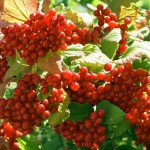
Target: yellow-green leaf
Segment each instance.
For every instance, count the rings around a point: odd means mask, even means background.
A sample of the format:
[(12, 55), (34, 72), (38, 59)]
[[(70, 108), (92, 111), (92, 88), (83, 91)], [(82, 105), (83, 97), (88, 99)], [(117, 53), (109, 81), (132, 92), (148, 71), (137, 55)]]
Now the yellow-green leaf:
[(21, 23), (28, 19), (29, 19), (30, 14), (37, 11), (39, 6), (38, 0), (1, 0), (0, 5), (0, 12), (1, 10), (0, 19), (1, 19), (10, 23)]
[(93, 19), (88, 13), (79, 13), (73, 10), (68, 8), (67, 10), (66, 8), (65, 17), (70, 20), (74, 23), (80, 27), (84, 27), (87, 26), (88, 27), (92, 25)]
[(139, 13), (139, 8), (134, 4), (140, 0), (112, 0), (108, 5), (112, 10), (112, 11), (116, 13), (118, 17), (120, 22), (123, 22), (123, 19), (126, 17), (130, 17), (132, 21), (132, 23), (135, 23), (135, 21), (137, 18), (139, 14), (138, 11)]

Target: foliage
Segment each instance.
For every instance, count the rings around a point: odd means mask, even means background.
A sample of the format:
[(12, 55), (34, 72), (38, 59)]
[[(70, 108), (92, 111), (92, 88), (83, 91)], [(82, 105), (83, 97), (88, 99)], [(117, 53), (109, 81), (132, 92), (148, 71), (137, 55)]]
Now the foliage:
[[(150, 70), (150, 36), (149, 27), (150, 15), (149, 11), (150, 7), (148, 1), (130, 0), (79, 0), (38, 0), (1, 0), (0, 3), (0, 71), (0, 97), (0, 116), (1, 120), (0, 133), (0, 149), (7, 148), (15, 150), (14, 145), (19, 144), (20, 150), (49, 150), (99, 150), (141, 150), (145, 148), (149, 149), (150, 145), (147, 134), (150, 133), (150, 108), (149, 98), (150, 96), (150, 80), (149, 76)], [(82, 144), (82, 139), (87, 139), (89, 130), (95, 127), (97, 132), (98, 127), (104, 127), (102, 132), (106, 133), (105, 138), (100, 140), (103, 134), (98, 133), (99, 145), (96, 139), (97, 135), (92, 131), (92, 137), (96, 141), (89, 146)], [(70, 121), (79, 126), (77, 133), (72, 141), (68, 132), (63, 133), (63, 125), (68, 126), (68, 130), (75, 132), (69, 125)], [(16, 116), (22, 106), (26, 107), (25, 113), (29, 112), (27, 117), (23, 112), (19, 117), (28, 118), (14, 123), (8, 116)], [(102, 112), (101, 117), (96, 117), (98, 123), (92, 121), (92, 125), (87, 121), (91, 121), (100, 110)], [(82, 123), (86, 126), (83, 130), (84, 138), (79, 132), (79, 128), (83, 128)], [(76, 144), (73, 140), (82, 137)], [(24, 48), (20, 43), (25, 40)], [(2, 137), (7, 143), (1, 143)], [(145, 18), (141, 21), (138, 17)], [(31, 122), (27, 121), (32, 116)], [(138, 136), (140, 132), (143, 136)], [(31, 128), (27, 127), (29, 123)], [(36, 117), (37, 121), (33, 122)], [(146, 9), (141, 11), (142, 8)]]

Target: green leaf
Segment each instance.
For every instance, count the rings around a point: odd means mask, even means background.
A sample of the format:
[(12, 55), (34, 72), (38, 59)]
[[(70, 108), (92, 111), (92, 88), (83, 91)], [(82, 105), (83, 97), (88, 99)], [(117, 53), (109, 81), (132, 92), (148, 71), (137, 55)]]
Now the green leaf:
[(71, 63), (71, 67), (73, 68), (74, 67), (85, 66), (91, 71), (97, 73), (102, 70), (103, 70), (104, 64), (110, 62), (110, 60), (106, 55), (102, 53), (98, 46), (90, 44), (88, 44), (84, 46), (83, 50), (85, 54), (85, 56), (81, 58), (73, 60)]
[(68, 118), (70, 113), (68, 108), (69, 102), (70, 104), (70, 99), (67, 93), (63, 92), (65, 93), (63, 94), (65, 98), (64, 102), (58, 105), (58, 111), (54, 113), (51, 113), (50, 118), (49, 116), (49, 121), (50, 125), (55, 126), (62, 123), (63, 122)]
[(25, 150), (26, 146), (26, 141), (20, 138), (18, 138), (17, 140), (19, 143), (19, 147), (20, 145), (21, 150)]
[(150, 71), (150, 62), (146, 59), (148, 58), (144, 58), (141, 60), (134, 60), (133, 63), (133, 69), (135, 69), (142, 68), (147, 70)]
[(67, 48), (64, 52), (64, 57), (68, 58), (69, 56), (69, 58), (72, 57), (81, 57), (85, 56), (85, 53), (83, 51), (83, 45), (81, 44), (74, 44), (76, 45), (71, 45), (67, 47)]
[(116, 124), (120, 122), (124, 118), (125, 114), (121, 109), (113, 104), (112, 104), (108, 101), (105, 100), (103, 101), (98, 104), (96, 109), (98, 110), (101, 109), (105, 110), (106, 114), (104, 118), (103, 124), (109, 125), (114, 124)]
[(93, 109), (93, 107), (89, 104), (88, 103), (82, 104), (75, 102), (71, 102), (73, 103), (70, 103), (68, 107), (70, 111), (70, 115), (68, 119), (74, 121), (81, 121), (88, 117), (91, 112)]
[(130, 129), (130, 121), (123, 119), (122, 121), (118, 123), (116, 129), (115, 134), (117, 134), (117, 136), (124, 134), (126, 131)]
[[(46, 131), (48, 131), (47, 135), (45, 135), (46, 133), (42, 135), (42, 140), (43, 142), (41, 143), (43, 143), (41, 147), (41, 150), (50, 150), (48, 149), (53, 150), (64, 150), (63, 140), (59, 134), (55, 133), (56, 132), (51, 129), (52, 128), (47, 128), (49, 129)], [(43, 136), (45, 139), (43, 140)]]
[(75, 145), (71, 140), (67, 140), (66, 142), (65, 140), (65, 144), (64, 142), (66, 149), (71, 150), (78, 150)]
[(114, 29), (104, 37), (101, 42), (101, 51), (105, 54), (111, 59), (113, 59), (115, 56), (116, 52), (118, 48), (118, 43), (121, 39), (121, 34), (119, 29)]
[(28, 136), (20, 137), (22, 138), (17, 138), (18, 143), (19, 141), (19, 145), (21, 149), (22, 150), (34, 150), (32, 149), (36, 150), (40, 150), (38, 144), (39, 143), (36, 143), (33, 135), (29, 135), (31, 136), (26, 137)]
[(150, 5), (149, 0), (146, 0), (142, 1), (143, 3), (142, 9), (143, 8), (147, 10), (149, 10), (150, 9)]
[(126, 144), (122, 145), (121, 145), (116, 148), (116, 150), (137, 150), (137, 149), (129, 145), (124, 145)]
[(150, 51), (149, 46), (150, 48), (150, 42), (142, 41), (144, 42), (138, 42), (136, 41), (130, 46), (129, 47), (126, 51), (122, 56), (122, 58), (129, 57), (127, 56), (132, 56), (136, 54), (141, 53), (146, 57), (149, 59), (150, 59)]
[(16, 57), (11, 57), (13, 58), (9, 59), (8, 64), (10, 67), (7, 71), (4, 77), (4, 81), (5, 81), (10, 78), (13, 77), (17, 77), (18, 78), (21, 72), (22, 73), (26, 68), (30, 68), (29, 67), (25, 62), (24, 59), (20, 57), (19, 53), (16, 51)]

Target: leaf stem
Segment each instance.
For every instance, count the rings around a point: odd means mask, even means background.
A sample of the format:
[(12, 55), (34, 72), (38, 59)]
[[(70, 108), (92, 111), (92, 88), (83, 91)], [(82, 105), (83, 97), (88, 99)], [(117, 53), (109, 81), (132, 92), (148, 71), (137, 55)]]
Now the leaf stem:
[(128, 35), (128, 37), (131, 41), (132, 40), (140, 42), (142, 42), (144, 41), (140, 39), (130, 35)]

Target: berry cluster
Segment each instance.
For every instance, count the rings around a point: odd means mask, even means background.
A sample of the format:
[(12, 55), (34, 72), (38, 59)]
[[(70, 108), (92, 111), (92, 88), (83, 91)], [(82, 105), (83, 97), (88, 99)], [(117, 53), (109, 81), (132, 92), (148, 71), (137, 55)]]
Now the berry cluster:
[(137, 143), (141, 143), (145, 145), (146, 147), (150, 147), (150, 135), (149, 137), (150, 129), (150, 98), (149, 94), (150, 95), (147, 91), (149, 91), (150, 90), (147, 86), (146, 94), (147, 93), (148, 96), (147, 96), (141, 92), (139, 96), (138, 94), (138, 102), (133, 106), (132, 107), (130, 112), (126, 115), (126, 119), (131, 121), (131, 125), (136, 125), (137, 127), (135, 131), (138, 141), (137, 139)]
[(98, 31), (102, 38), (104, 34), (104, 33), (110, 31), (112, 29), (116, 28), (120, 28), (121, 30), (122, 39), (119, 42), (119, 47), (117, 51), (119, 54), (123, 54), (126, 51), (127, 47), (127, 39), (125, 38), (126, 34), (126, 29), (127, 31), (128, 27), (127, 25), (131, 23), (131, 21), (129, 17), (124, 18), (124, 23), (122, 24), (121, 25), (118, 21), (117, 15), (115, 13), (111, 12), (111, 9), (107, 7), (108, 8), (104, 8), (103, 5), (99, 4), (98, 3), (97, 8), (94, 12), (94, 16), (96, 16), (98, 20), (98, 26), (94, 27), (95, 30)]
[[(18, 24), (10, 25), (7, 27), (3, 27), (1, 31), (4, 35), (3, 42), (0, 43), (0, 48), (5, 56), (10, 57), (15, 56), (15, 51), (16, 49), (29, 65), (34, 65), (37, 61), (39, 57), (44, 57), (49, 50), (55, 52), (60, 49), (61, 50), (65, 50), (68, 45), (80, 43), (84, 45), (89, 42), (92, 42), (100, 44), (100, 38), (103, 37), (104, 33), (105, 32), (115, 28), (120, 28), (122, 31), (122, 38), (119, 43), (120, 45), (118, 50), (119, 54), (125, 52), (126, 47), (126, 41), (127, 41), (124, 37), (127, 26), (130, 22), (129, 18), (124, 18), (124, 24), (120, 25), (118, 22), (116, 14), (110, 12), (112, 11), (108, 8), (103, 9), (103, 5), (98, 5), (96, 11), (95, 9), (94, 14), (98, 19), (98, 26), (92, 27), (91, 31), (85, 27), (82, 29), (73, 23), (66, 20), (63, 14), (56, 14), (55, 10), (51, 10), (46, 14), (39, 12), (34, 13), (30, 15), (30, 20), (25, 21), (24, 24)], [(104, 23), (109, 25), (107, 27), (103, 27)]]
[(22, 136), (22, 133), (18, 131), (17, 131), (12, 127), (14, 126), (12, 126), (8, 123), (3, 123), (0, 127), (0, 137), (1, 137), (8, 142), (8, 149), (7, 148), (5, 145), (2, 145), (0, 148), (1, 150), (20, 150), (18, 142), (16, 139), (17, 138)]
[(85, 67), (81, 67), (78, 73), (67, 70), (63, 72), (59, 75), (60, 74), (49, 75), (46, 77), (46, 81), (49, 83), (47, 84), (56, 88), (61, 87), (65, 88), (64, 89), (68, 94), (72, 102), (73, 101), (81, 103), (88, 102), (91, 104), (96, 104), (98, 99), (98, 94), (96, 86), (94, 83), (97, 79), (97, 74), (93, 73), (88, 73), (88, 69)]
[[(5, 136), (10, 138), (8, 141), (8, 143), (16, 142), (15, 138), (22, 136), (33, 133), (33, 128), (39, 126), (43, 120), (43, 119), (47, 119), (50, 115), (50, 112), (56, 112), (57, 110), (57, 105), (58, 103), (62, 103), (64, 100), (63, 94), (63, 90), (61, 89), (57, 89), (53, 88), (51, 92), (52, 93), (47, 95), (49, 96), (40, 101), (37, 96), (37, 90), (38, 84), (42, 85), (41, 90), (40, 88), (41, 93), (46, 94), (47, 94), (45, 88), (48, 88), (45, 83), (43, 78), (42, 80), (39, 75), (35, 74), (29, 74), (31, 75), (26, 75), (22, 78), (24, 79), (19, 80), (17, 86), (14, 90), (13, 97), (7, 99), (1, 98), (0, 99), (0, 108), (1, 106), (0, 113), (0, 119), (3, 119), (3, 122), (7, 124), (1, 129), (2, 133), (6, 134)], [(7, 134), (10, 129), (15, 134), (8, 133), (10, 134)], [(3, 134), (0, 135), (3, 136)], [(8, 132), (7, 130), (8, 127)], [(6, 128), (6, 133), (5, 131)], [(18, 135), (19, 132), (19, 136)]]
[[(7, 99), (0, 98), (0, 117), (3, 121), (0, 127), (0, 137), (4, 138), (8, 143), (11, 150), (20, 150), (16, 138), (32, 133), (34, 128), (41, 125), (41, 123), (44, 119), (48, 119), (52, 112), (57, 112), (58, 106), (61, 103), (65, 101), (64, 93), (67, 93), (71, 102), (88, 103), (93, 106), (106, 99), (120, 108), (127, 113), (126, 119), (131, 121), (131, 125), (137, 125), (135, 133), (136, 133), (138, 139), (137, 143), (143, 143), (149, 150), (150, 146), (150, 94), (150, 80), (148, 76), (148, 71), (140, 68), (136, 69), (132, 69), (132, 64), (130, 63), (114, 67), (109, 63), (105, 63), (103, 71), (97, 74), (89, 71), (87, 67), (81, 67), (78, 72), (73, 72), (66, 70), (58, 74), (47, 74), (44, 79), (37, 74), (24, 75), (22, 79), (17, 82), (17, 86), (14, 90), (13, 96)], [(90, 28), (80, 28), (69, 20), (67, 20), (63, 14), (57, 14), (55, 10), (51, 9), (47, 14), (41, 12), (37, 12), (30, 15), (30, 19), (21, 24), (10, 25), (1, 29), (1, 31), (4, 35), (3, 39), (0, 43), (0, 83), (2, 82), (5, 74), (9, 67), (7, 65), (10, 58), (15, 56), (17, 50), (21, 57), (25, 60), (28, 65), (35, 65), (37, 62), (39, 57), (44, 57), (49, 51), (56, 52), (60, 50), (64, 51), (70, 45), (79, 43), (83, 45), (91, 42), (99, 44), (101, 43), (101, 38), (104, 37), (105, 32), (111, 31), (111, 30), (116, 28), (120, 29), (122, 38), (119, 42), (119, 47), (116, 54), (123, 54), (127, 48), (126, 32), (131, 21), (129, 17), (124, 18), (124, 23), (120, 24), (115, 13), (111, 12), (110, 8), (104, 8), (103, 5), (99, 4), (94, 12), (94, 16), (98, 19), (98, 25)], [(93, 150), (97, 150), (107, 138), (106, 135), (106, 129), (102, 124), (105, 111), (101, 109), (97, 111), (91, 112), (89, 117), (80, 122), (68, 120), (61, 124), (55, 127), (56, 132), (60, 133), (66, 140), (72, 140), (77, 147), (91, 148)]]
[(94, 111), (96, 112), (91, 112), (90, 116), (84, 120), (80, 122), (76, 122), (68, 120), (61, 124), (55, 127), (55, 131), (61, 134), (61, 136), (65, 138), (67, 140), (71, 140), (75, 143), (76, 147), (81, 147), (90, 148), (93, 150), (97, 150), (99, 146), (103, 145), (102, 144), (107, 138), (105, 134), (106, 133), (106, 129), (102, 124), (103, 118), (105, 114), (105, 111), (101, 109), (102, 110)]
[(8, 63), (6, 58), (2, 53), (0, 50), (0, 83), (2, 83), (4, 76), (7, 71), (9, 67), (8, 68)]
[(104, 69), (110, 73), (112, 77), (112, 79), (110, 83), (105, 84), (105, 88), (103, 93), (105, 94), (105, 98), (114, 104), (119, 107), (125, 112), (129, 112), (131, 108), (135, 103), (137, 100), (138, 102), (138, 97), (137, 97), (140, 93), (140, 91), (145, 89), (145, 81), (147, 81), (149, 80), (148, 75), (148, 71), (140, 68), (136, 70), (132, 69), (132, 64), (130, 63), (126, 63), (125, 65), (121, 65), (117, 67), (119, 68), (112, 68), (111, 64), (105, 64)]
[[(126, 63), (125, 65), (121, 65), (115, 68), (112, 67), (112, 64), (106, 63), (104, 66), (104, 72), (100, 72), (97, 74), (91, 72), (85, 67), (81, 67), (78, 72), (72, 72), (68, 70), (63, 71), (59, 74), (47, 75), (42, 79), (38, 74), (25, 75), (22, 79), (18, 81), (18, 85), (14, 90), (13, 97), (6, 100), (2, 98), (0, 100), (0, 104), (1, 108), (0, 113), (0, 118), (4, 120), (4, 122), (9, 123), (17, 131), (24, 135), (32, 133), (33, 128), (40, 125), (42, 121), (50, 116), (50, 112), (57, 112), (57, 103), (63, 103), (64, 99), (63, 92), (67, 92), (69, 96), (71, 101), (82, 103), (88, 102), (92, 105), (97, 105), (101, 101), (105, 99), (109, 100), (112, 103), (119, 107), (124, 111), (128, 113), (126, 118), (131, 121), (131, 124), (139, 125), (139, 127), (145, 126), (149, 126), (150, 122), (149, 123), (150, 117), (149, 113), (150, 105), (150, 89), (147, 84), (150, 84), (150, 80), (148, 77), (148, 72), (140, 68), (136, 70), (132, 69), (132, 63)], [(96, 127), (94, 131), (94, 127), (98, 121), (99, 126), (101, 123), (96, 118), (92, 120), (92, 116), (98, 116), (99, 112), (94, 112), (90, 114), (90, 118), (87, 119), (83, 122), (91, 122), (93, 125), (94, 132), (97, 128)], [(41, 102), (37, 96), (37, 88), (38, 87), (41, 95), (47, 95)], [(60, 130), (61, 130), (61, 126), (74, 125), (79, 125), (71, 121), (68, 121), (59, 126)], [(87, 147), (93, 146), (95, 142), (88, 146), (84, 140), (82, 147)], [(74, 142), (79, 144), (81, 142), (75, 140), (69, 135), (69, 139), (73, 139)], [(61, 135), (67, 139), (68, 139), (64, 133)], [(144, 95), (144, 91), (148, 95), (147, 97)], [(99, 146), (101, 145), (97, 143), (95, 144)], [(87, 123), (84, 127), (88, 126)], [(147, 141), (147, 139), (143, 139), (143, 140)], [(142, 143), (146, 144), (142, 140)], [(63, 131), (58, 131), (61, 133)], [(38, 86), (41, 85), (41, 88)], [(83, 123), (81, 123), (83, 127)], [(148, 138), (147, 136), (144, 137)]]
[[(89, 70), (85, 67), (81, 67), (78, 72), (65, 71), (60, 74), (48, 75), (46, 77), (47, 84), (56, 88), (64, 88), (64, 89), (68, 94), (71, 100), (76, 102), (83, 103), (87, 102), (93, 105), (99, 104), (98, 103), (102, 100), (106, 99), (108, 100), (122, 109), (126, 112), (129, 112), (131, 108), (134, 104), (138, 94), (140, 94), (140, 90), (144, 91), (146, 85), (145, 84), (146, 80), (149, 80), (147, 71), (140, 68), (136, 70), (132, 69), (132, 64), (130, 63), (126, 63), (125, 65), (121, 65), (114, 69), (110, 63), (105, 63), (104, 68), (106, 72), (100, 72), (97, 74), (87, 71)], [(103, 85), (98, 85), (102, 82), (104, 82)]]
[(119, 47), (117, 51), (119, 54), (123, 54), (126, 50), (128, 46), (127, 44), (127, 40), (125, 36), (126, 36), (126, 32), (128, 28), (128, 26), (127, 25), (131, 23), (131, 19), (129, 17), (125, 17), (127, 18), (124, 18), (124, 22), (125, 23), (121, 24), (120, 28), (122, 32), (121, 31), (122, 38), (119, 42)]
[(144, 145), (147, 149), (148, 150), (150, 149), (150, 127), (148, 126), (149, 127), (145, 126), (138, 126), (135, 131), (136, 135), (138, 140), (137, 139), (137, 144), (142, 144), (140, 143), (144, 144)]
[(60, 49), (61, 50), (65, 50), (67, 47), (67, 45), (76, 44), (78, 43), (85, 44), (90, 41), (96, 42), (99, 43), (98, 35), (94, 33), (89, 31), (89, 29), (85, 27), (86, 28), (81, 29), (76, 25), (66, 20), (63, 14), (56, 14), (55, 10), (51, 10), (46, 14), (45, 14), (41, 12), (34, 13), (30, 15), (30, 20), (25, 21), (24, 24), (18, 24), (10, 25), (7, 27), (3, 27), (1, 31), (4, 35), (4, 38), (2, 43), (1, 41), (0, 47), (2, 51), (3, 54), (8, 57), (11, 57), (15, 55), (15, 50), (17, 49), (21, 55), (29, 65), (34, 65), (37, 61), (39, 57), (41, 57), (45, 56), (50, 49), (53, 53)]

